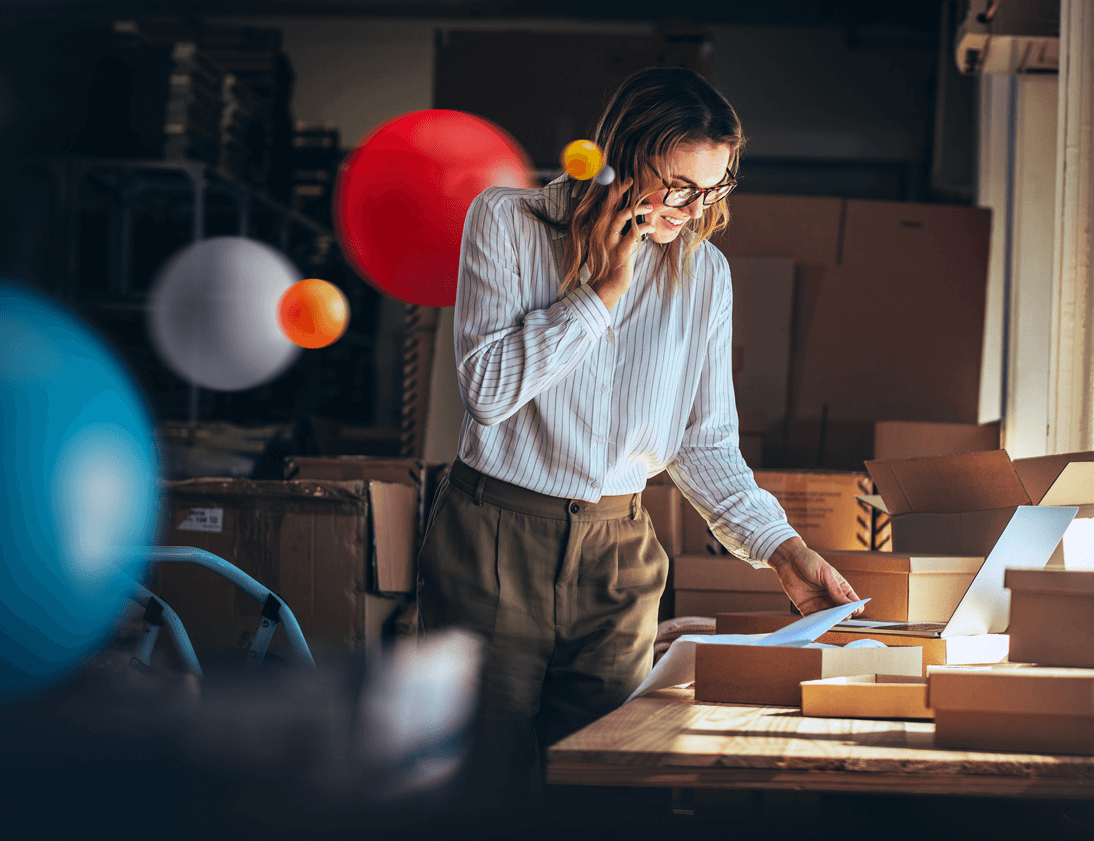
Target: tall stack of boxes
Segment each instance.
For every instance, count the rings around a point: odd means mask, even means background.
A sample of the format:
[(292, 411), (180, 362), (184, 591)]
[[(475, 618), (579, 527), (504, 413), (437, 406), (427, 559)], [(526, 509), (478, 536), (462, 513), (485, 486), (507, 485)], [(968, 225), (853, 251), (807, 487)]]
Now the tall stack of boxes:
[(211, 61), (198, 44), (191, 42), (179, 42), (174, 45), (171, 55), (172, 66), (169, 79), (164, 131), (164, 157), (169, 160), (181, 159), (202, 161), (212, 166), (218, 165), (220, 157), (220, 140), (223, 105), (222, 94), (224, 74), (220, 67)]

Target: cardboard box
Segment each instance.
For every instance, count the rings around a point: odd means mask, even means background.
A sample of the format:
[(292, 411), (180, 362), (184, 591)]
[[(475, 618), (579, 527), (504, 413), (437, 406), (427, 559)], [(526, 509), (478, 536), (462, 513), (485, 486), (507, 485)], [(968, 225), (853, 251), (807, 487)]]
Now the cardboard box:
[[(971, 665), (994, 664), (1008, 660), (1009, 638), (1006, 634), (988, 634), (943, 638), (870, 632), (830, 631), (818, 637), (818, 642), (840, 645), (859, 639), (874, 639), (890, 647), (905, 646), (921, 647), (924, 676), (929, 667), (941, 665)], [(796, 619), (779, 612), (728, 612), (716, 614), (716, 634), (750, 634), (775, 632)]]
[(398, 484), (415, 488), (417, 492), (418, 527), (419, 539), (422, 535), (437, 486), (447, 471), (447, 463), (427, 461), (415, 458), (392, 458), (368, 456), (349, 455), (332, 457), (292, 456), (285, 459), (285, 479), (307, 479), (345, 481), (359, 480)]
[(971, 424), (909, 421), (878, 421), (874, 427), (874, 459), (881, 460), (998, 450), (1000, 438), (998, 422), (986, 424)]
[(754, 474), (757, 485), (773, 494), (785, 511), (789, 523), (810, 547), (822, 553), (828, 549), (851, 550), (872, 548), (872, 524), (870, 508), (857, 497), (871, 491), (868, 475), (859, 472), (825, 471), (757, 470)]
[(867, 551), (843, 552), (826, 551), (823, 556), (848, 582), (860, 598), (870, 599), (859, 618), (915, 622), (947, 622), (982, 565), (984, 558)]
[(708, 554), (715, 555), (728, 554), (725, 549), (710, 530), (707, 522), (694, 506), (683, 499), (681, 511), (681, 548), (683, 554)]
[(879, 673), (917, 676), (922, 673), (922, 650), (914, 647), (872, 648), (817, 648), (770, 646), (744, 646), (720, 644), (699, 644), (695, 652), (695, 697), (697, 701), (768, 705), (801, 706), (801, 682), (846, 675)]
[(642, 504), (648, 513), (659, 541), (670, 558), (681, 554), (683, 550), (682, 508), (685, 503), (681, 494), (675, 485), (646, 486), (642, 493)]
[(1094, 755), (1094, 670), (1018, 666), (986, 670), (932, 669), (928, 677), (928, 703), (935, 715), (935, 745), (940, 748), (985, 750), (1005, 752)]
[(788, 463), (859, 469), (872, 450), (874, 422), (891, 418), (914, 418), (928, 421), (970, 423), (977, 422), (991, 213), (983, 208), (817, 197), (735, 194), (731, 198), (733, 224), (713, 240), (733, 265), (734, 256), (784, 255), (794, 259), (798, 269), (789, 398)]
[(932, 719), (934, 714), (927, 706), (927, 681), (921, 676), (863, 674), (801, 682), (802, 716), (846, 718), (887, 719)]
[[(297, 618), (310, 647), (352, 650), (374, 642), (416, 586), (415, 530), (418, 494), (411, 486), (378, 482), (262, 481), (235, 479), (199, 479), (169, 484), (164, 545), (193, 546), (220, 556), (281, 596)], [(153, 590), (179, 614), (198, 652), (233, 648), (257, 629), (262, 605), (218, 574), (190, 563), (161, 563), (156, 566)]]
[(784, 592), (775, 571), (768, 568), (756, 569), (746, 562), (731, 556), (691, 555), (686, 554), (675, 557), (673, 574), (674, 590), (674, 607), (676, 616), (715, 616), (720, 612), (739, 610), (781, 610), (789, 616), (792, 604)]
[[(869, 462), (865, 463), (881, 497), (863, 497), (864, 501), (881, 507), (890, 515), (893, 551), (918, 553), (987, 556), (1019, 505), (1084, 505), (1083, 501), (1094, 502), (1094, 462), (1066, 463), (1066, 469), (1059, 469), (1060, 460), (1076, 455), (1029, 460), (1022, 467), (1028, 478), (1022, 479), (1005, 450)], [(1047, 486), (1041, 471), (1050, 466), (1056, 467), (1055, 479)]]
[(1011, 660), (1015, 662), (1032, 663), (1049, 666), (1094, 668), (1094, 571), (1048, 569), (1044, 570), (1007, 569), (1003, 583), (1011, 590), (1009, 634), (1011, 638)]

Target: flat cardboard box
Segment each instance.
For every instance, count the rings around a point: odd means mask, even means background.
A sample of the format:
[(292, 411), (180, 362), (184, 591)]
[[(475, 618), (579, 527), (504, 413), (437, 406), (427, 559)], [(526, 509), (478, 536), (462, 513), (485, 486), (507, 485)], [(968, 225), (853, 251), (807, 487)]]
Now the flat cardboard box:
[(658, 539), (670, 558), (683, 553), (683, 536), (682, 517), (684, 500), (676, 485), (650, 485), (642, 491), (642, 505), (649, 515)]
[(780, 611), (788, 620), (783, 624), (789, 624), (794, 617), (790, 612), (792, 603), (785, 593), (763, 592), (742, 592), (683, 590), (676, 588), (673, 592), (673, 616), (689, 616), (714, 617), (725, 611), (767, 610)]
[[(417, 493), (412, 487), (381, 482), (263, 481), (236, 479), (198, 479), (169, 484), (164, 545), (192, 546), (218, 555), (281, 596), (299, 622), (309, 646), (351, 651), (379, 640), (382, 631), (416, 587), (415, 540)], [(218, 574), (192, 563), (158, 563), (152, 590), (178, 613), (198, 651), (235, 648), (243, 636), (255, 633), (262, 605)]]
[(881, 460), (997, 450), (1000, 440), (998, 423), (979, 424), (885, 420), (875, 423), (873, 460)]
[(881, 673), (917, 676), (922, 673), (922, 650), (914, 647), (872, 648), (818, 648), (771, 646), (746, 646), (719, 644), (698, 644), (695, 651), (695, 697), (696, 701), (768, 705), (801, 706), (801, 682), (848, 675)]
[(1041, 570), (1007, 569), (1003, 583), (1011, 590), (1009, 634), (1011, 638), (1011, 661), (1033, 663), (1046, 666), (1094, 668), (1094, 571), (1049, 569)]
[(859, 618), (914, 622), (947, 622), (983, 563), (985, 557), (968, 557), (872, 551), (837, 552), (828, 550), (824, 555), (826, 561), (842, 574), (860, 598), (870, 599)]
[[(1009, 638), (1006, 634), (989, 634), (951, 637), (944, 639), (935, 637), (880, 633), (864, 631), (829, 631), (819, 637), (818, 642), (842, 645), (857, 639), (874, 639), (888, 646), (913, 646), (922, 648), (924, 676), (928, 667), (940, 665), (971, 665), (994, 664), (1008, 660)], [(749, 634), (774, 632), (789, 624), (795, 617), (776, 612), (725, 612), (716, 615), (716, 634)]]
[(775, 571), (768, 568), (756, 569), (746, 562), (731, 556), (682, 555), (675, 558), (673, 565), (674, 607), (676, 616), (716, 616), (719, 612), (737, 610), (781, 610), (789, 616), (792, 604), (784, 592)]
[(733, 265), (734, 256), (785, 255), (794, 259), (798, 270), (788, 406), (788, 463), (859, 469), (872, 450), (874, 422), (891, 418), (914, 418), (927, 421), (970, 423), (977, 422), (991, 213), (982, 208), (838, 198), (736, 194), (731, 197), (733, 224), (713, 240)]
[(888, 719), (932, 719), (934, 714), (927, 706), (927, 682), (923, 676), (864, 674), (801, 682), (802, 716), (845, 718)]
[(928, 703), (935, 715), (935, 745), (940, 748), (1005, 752), (1094, 755), (1094, 670), (1015, 666), (980, 670), (954, 669), (931, 669), (928, 678)]
[(333, 457), (291, 456), (286, 458), (284, 468), (284, 479), (309, 479), (343, 481), (363, 480), (404, 485), (415, 488), (418, 494), (417, 501), (419, 538), (423, 531), (437, 486), (447, 471), (447, 463), (428, 461), (416, 458), (398, 458), (348, 455)]
[(820, 551), (831, 549), (847, 550), (868, 549), (872, 546), (872, 523), (870, 509), (857, 498), (860, 494), (867, 493), (872, 489), (867, 475), (859, 472), (816, 470), (756, 470), (754, 474), (757, 485), (773, 494), (785, 511), (788, 521), (810, 548)]
[(1005, 450), (928, 457), (866, 461), (866, 466), (880, 496), (862, 498), (890, 514), (893, 551), (974, 556), (987, 556), (1019, 505), (1086, 505), (1094, 502), (1094, 453), (1068, 454), (1012, 462)]

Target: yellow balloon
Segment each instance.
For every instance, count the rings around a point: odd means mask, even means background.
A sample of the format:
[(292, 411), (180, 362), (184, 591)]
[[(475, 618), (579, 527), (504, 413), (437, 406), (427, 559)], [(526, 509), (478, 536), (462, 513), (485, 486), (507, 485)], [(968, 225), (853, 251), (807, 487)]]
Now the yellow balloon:
[(604, 157), (602, 152), (596, 144), (588, 140), (581, 139), (572, 142), (565, 147), (562, 158), (563, 165), (567, 173), (572, 177), (579, 180), (587, 180), (593, 178), (600, 170), (604, 162)]

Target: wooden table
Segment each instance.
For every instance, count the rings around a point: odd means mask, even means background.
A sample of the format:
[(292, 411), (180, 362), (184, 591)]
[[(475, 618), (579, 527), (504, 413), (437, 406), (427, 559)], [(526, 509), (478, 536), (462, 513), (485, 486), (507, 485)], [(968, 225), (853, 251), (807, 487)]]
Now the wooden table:
[(935, 749), (933, 722), (810, 718), (801, 716), (798, 708), (697, 703), (692, 688), (673, 687), (637, 699), (548, 749), (547, 782), (568, 785), (645, 786), (674, 788), (777, 789), (848, 793), (933, 794), (1003, 797), (1094, 799), (1094, 757), (986, 753)]

